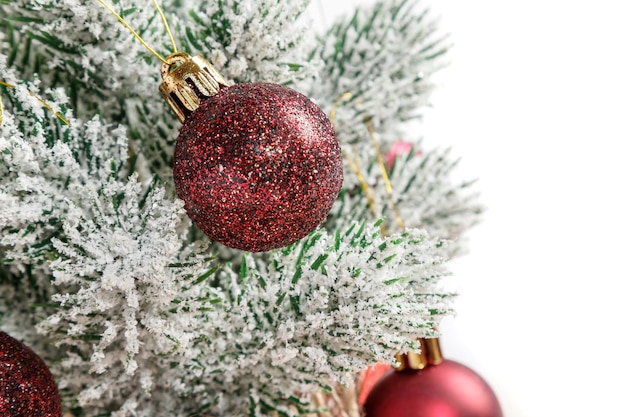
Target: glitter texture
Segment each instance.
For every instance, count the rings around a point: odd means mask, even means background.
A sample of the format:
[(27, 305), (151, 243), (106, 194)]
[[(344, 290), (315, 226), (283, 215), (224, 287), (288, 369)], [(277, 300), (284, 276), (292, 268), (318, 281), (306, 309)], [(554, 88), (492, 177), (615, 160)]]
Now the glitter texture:
[(52, 375), (43, 360), (29, 348), (17, 340), (5, 333), (0, 331), (0, 416), (7, 417), (60, 417), (62, 413), (61, 401), (57, 387)]
[(291, 244), (304, 237), (324, 221), (341, 188), (343, 177), (341, 151), (331, 124), (321, 109), (302, 94), (281, 85), (265, 83), (244, 83), (222, 88), (216, 96), (205, 99), (197, 110), (187, 117), (177, 140), (174, 157), (174, 178), (178, 197), (184, 201), (187, 213), (194, 223), (212, 239), (230, 247), (253, 252), (265, 251)]

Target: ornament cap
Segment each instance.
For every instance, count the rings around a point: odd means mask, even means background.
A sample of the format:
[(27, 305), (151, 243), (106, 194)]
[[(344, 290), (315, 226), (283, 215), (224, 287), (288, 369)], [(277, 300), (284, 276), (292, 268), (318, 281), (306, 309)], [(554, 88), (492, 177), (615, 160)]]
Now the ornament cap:
[(402, 371), (406, 369), (421, 370), (425, 368), (429, 365), (438, 365), (443, 361), (443, 357), (438, 338), (419, 338), (420, 350), (419, 352), (409, 352), (405, 354), (400, 354), (396, 355), (396, 359), (399, 364), (396, 368), (397, 371)]
[(230, 85), (214, 67), (206, 60), (200, 56), (191, 56), (184, 52), (176, 52), (166, 58), (161, 68), (162, 81), (159, 87), (159, 91), (164, 99), (182, 123), (185, 118), (199, 107), (201, 99), (216, 95), (222, 86)]

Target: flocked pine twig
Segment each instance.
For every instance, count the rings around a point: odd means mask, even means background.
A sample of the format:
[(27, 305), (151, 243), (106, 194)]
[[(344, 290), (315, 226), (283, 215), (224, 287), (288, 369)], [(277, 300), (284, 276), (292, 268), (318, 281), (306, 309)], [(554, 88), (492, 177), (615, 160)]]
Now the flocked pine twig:
[(309, 0), (269, 0), (257, 2), (244, 2), (236, 0), (221, 0), (216, 2), (207, 2), (201, 5), (194, 2), (184, 2), (179, 10), (185, 11), (176, 15), (176, 32), (185, 50), (193, 54), (201, 54), (211, 61), (224, 77), (235, 82), (245, 82), (262, 81), (293, 85), (315, 73), (320, 62), (308, 59), (307, 50), (311, 41), (307, 34), (306, 22), (303, 22), (303, 14), (309, 4)]
[(429, 104), (429, 98), (434, 86), (430, 76), (445, 64), (443, 58), (450, 47), (449, 40), (437, 30), (437, 20), (428, 9), (415, 0), (377, 1), (373, 6), (357, 8), (352, 17), (338, 19), (322, 37), (311, 55), (311, 59), (321, 59), (324, 64), (318, 76), (311, 81), (309, 94), (318, 99), (321, 106), (328, 112), (336, 106), (336, 131), (344, 144), (358, 143), (371, 149), (368, 132), (363, 120), (368, 119), (385, 142), (399, 140), (401, 123), (420, 116), (420, 109)]
[[(451, 156), (450, 150), (426, 149), (421, 139), (414, 134), (409, 137), (402, 130), (402, 122), (420, 116), (420, 110), (427, 104), (434, 85), (431, 79), (432, 74), (446, 63), (444, 56), (451, 44), (437, 29), (437, 20), (429, 10), (416, 1), (396, 0), (389, 2), (377, 2), (373, 6), (358, 8), (353, 15), (337, 21), (321, 39), (312, 56), (324, 60), (321, 73), (311, 81), (310, 92), (333, 117), (333, 124), (343, 145), (343, 151), (346, 156), (344, 188), (328, 222), (330, 228), (338, 220), (387, 218), (389, 228), (398, 224), (394, 220), (398, 215), (407, 226), (424, 228), (432, 234), (457, 241), (449, 247), (451, 256), (464, 252), (463, 233), (480, 221), (484, 208), (478, 203), (477, 194), (472, 187), (473, 181), (453, 181), (453, 174), (458, 161)], [(390, 152), (395, 142), (401, 140), (410, 141), (413, 151), (399, 157), (390, 175), (393, 197), (388, 196), (373, 140), (377, 142), (383, 152)], [(364, 181), (372, 195), (363, 190)]]
[(0, 285), (12, 292), (27, 292), (34, 279), (42, 289), (31, 297), (2, 300), (3, 321), (18, 317), (12, 310), (27, 314), (29, 303), (40, 307), (30, 310), (31, 314), (44, 315), (45, 319), (32, 317), (26, 323), (37, 322), (38, 330), (51, 338), (42, 338), (36, 345), (46, 352), (45, 344), (51, 342), (65, 351), (58, 369), (60, 387), (76, 394), (71, 404), (88, 407), (96, 397), (98, 405), (110, 401), (99, 394), (104, 389), (112, 396), (119, 388), (122, 409), (135, 400), (128, 387), (138, 386), (142, 397), (150, 393), (151, 375), (161, 375), (153, 365), (154, 357), (163, 354), (178, 355), (195, 338), (192, 323), (194, 315), (216, 299), (209, 288), (199, 289), (192, 284), (200, 278), (215, 273), (198, 255), (182, 249), (182, 241), (175, 231), (183, 211), (180, 202), (163, 199), (163, 190), (157, 187), (145, 191), (128, 170), (124, 129), (107, 127), (97, 118), (84, 123), (69, 116), (71, 126), (60, 126), (41, 110), (40, 104), (20, 84), (11, 99), (13, 113), (5, 112), (0, 145), (3, 172), (0, 190), (0, 200), (4, 209), (0, 224), (3, 234), (1, 244), (5, 275)]
[[(373, 220), (378, 217), (385, 217), (386, 225), (391, 231), (402, 230), (395, 218), (399, 217), (406, 226), (427, 230), (432, 235), (448, 239), (452, 242), (448, 247), (450, 258), (467, 252), (467, 245), (463, 238), (465, 232), (480, 221), (484, 208), (478, 200), (478, 194), (473, 188), (475, 181), (460, 181), (454, 179), (454, 172), (460, 160), (452, 158), (450, 149), (438, 149), (426, 150), (422, 148), (422, 140), (418, 142), (405, 152), (387, 159), (384, 169), (388, 174), (392, 186), (390, 194), (384, 184), (382, 167), (376, 159), (367, 158), (372, 149), (361, 150), (354, 147), (352, 154), (347, 157), (352, 159), (358, 166), (349, 165), (345, 176), (349, 178), (327, 222), (340, 222), (353, 218)], [(356, 178), (355, 168), (367, 186), (366, 191)], [(357, 183), (349, 188), (348, 183)], [(359, 161), (368, 161), (366, 165)]]
[[(203, 372), (214, 379), (225, 404), (248, 393), (248, 387), (253, 387), (251, 400), (257, 416), (268, 410), (290, 413), (289, 401), (302, 412), (309, 411), (307, 396), (297, 395), (331, 388), (335, 382), (349, 383), (357, 372), (376, 361), (393, 362), (394, 353), (414, 348), (415, 336), (435, 336), (434, 328), (443, 316), (449, 314), (450, 295), (437, 290), (437, 282), (446, 273), (444, 267), (445, 242), (428, 237), (424, 232), (413, 230), (384, 239), (378, 226), (354, 223), (344, 230), (338, 230), (333, 234), (319, 231), (300, 243), (272, 253), (265, 262), (248, 255), (238, 271), (231, 271), (221, 278), (230, 281), (221, 286), (227, 288), (228, 304), (232, 310), (229, 321), (216, 319), (213, 332), (205, 334), (207, 355), (214, 358)], [(219, 415), (227, 415), (237, 409), (225, 408)]]

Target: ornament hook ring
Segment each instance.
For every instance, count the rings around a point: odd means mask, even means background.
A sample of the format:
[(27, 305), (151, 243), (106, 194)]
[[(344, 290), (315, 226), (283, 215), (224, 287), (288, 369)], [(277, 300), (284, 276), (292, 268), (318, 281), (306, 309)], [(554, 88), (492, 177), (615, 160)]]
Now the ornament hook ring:
[(163, 80), (169, 75), (172, 68), (174, 66), (177, 64), (181, 64), (187, 61), (191, 60), (190, 55), (184, 52), (177, 52), (168, 56), (163, 63), (161, 67), (161, 76)]

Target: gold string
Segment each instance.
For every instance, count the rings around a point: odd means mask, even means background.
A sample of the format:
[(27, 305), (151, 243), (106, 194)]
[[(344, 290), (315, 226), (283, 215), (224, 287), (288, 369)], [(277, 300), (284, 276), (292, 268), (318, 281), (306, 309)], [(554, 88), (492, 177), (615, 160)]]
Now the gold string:
[(153, 0), (155, 6), (160, 16), (165, 27), (166, 32), (168, 35), (172, 44), (173, 49), (173, 53), (177, 53), (178, 52), (176, 44), (172, 33), (169, 27), (168, 21), (167, 20), (157, 0)]
[[(50, 111), (59, 119), (66, 125), (70, 125), (69, 121), (60, 112), (56, 112), (50, 105), (36, 95), (29, 91), (29, 94), (37, 99), (44, 107)], [(16, 85), (11, 84), (0, 80), (0, 85), (10, 88), (16, 88)], [(0, 124), (2, 121), (2, 117), (3, 111), (1, 102), (0, 98)]]
[[(368, 206), (373, 215), (377, 216), (375, 208), (375, 195), (367, 183), (359, 165), (354, 146), (352, 150), (355, 159), (351, 159), (347, 152), (343, 151), (342, 154), (357, 177), (362, 189), (366, 194), (368, 202)], [(336, 99), (329, 114), (329, 119), (334, 129), (336, 125), (336, 112), (340, 103), (345, 100), (349, 99), (353, 96), (350, 92), (346, 92)]]
[(369, 133), (376, 152), (378, 163), (381, 169), (386, 190), (394, 215), (396, 222), (402, 231), (406, 230), (405, 224), (401, 217), (394, 199), (392, 186), (380, 147), (377, 140), (371, 122), (371, 117), (367, 116), (365, 119), (365, 123)]
[(137, 40), (150, 52), (159, 59), (162, 63), (167, 63), (166, 59), (159, 54), (144, 41), (128, 23), (103, 0), (96, 0), (100, 3), (110, 12), (115, 16), (122, 25), (126, 27)]
[(341, 102), (349, 99), (353, 96), (350, 92), (346, 92), (337, 98), (333, 104), (329, 116), (331, 123), (334, 127), (336, 123), (336, 112), (338, 107)]
[(363, 174), (359, 166), (358, 160), (356, 154), (356, 150), (353, 145), (352, 151), (354, 155), (354, 159), (351, 159), (349, 155), (345, 152), (341, 152), (348, 163), (348, 164), (353, 171), (356, 175), (358, 179), (362, 189), (365, 193), (367, 197), (368, 206), (373, 215), (376, 216), (378, 215), (375, 209), (375, 205), (376, 201), (374, 193), (367, 183)]
[[(406, 231), (406, 227), (393, 198), (393, 190), (392, 186), (380, 147), (376, 139), (371, 122), (371, 117), (366, 116), (364, 122), (370, 135), (376, 153), (378, 164), (379, 164), (386, 189), (396, 222), (402, 231)], [(346, 152), (342, 152), (343, 156), (352, 170), (356, 175), (362, 189), (367, 196), (368, 206), (373, 215), (377, 216), (375, 195), (365, 178), (362, 171), (359, 166), (356, 149), (353, 145), (352, 149), (353, 159)], [(329, 116), (331, 123), (334, 127), (336, 123), (336, 112), (338, 107), (341, 102), (352, 97), (351, 93), (347, 92), (336, 99), (330, 112)], [(384, 237), (388, 234), (384, 222), (380, 230)]]

